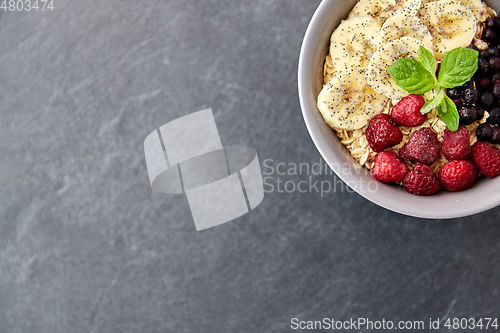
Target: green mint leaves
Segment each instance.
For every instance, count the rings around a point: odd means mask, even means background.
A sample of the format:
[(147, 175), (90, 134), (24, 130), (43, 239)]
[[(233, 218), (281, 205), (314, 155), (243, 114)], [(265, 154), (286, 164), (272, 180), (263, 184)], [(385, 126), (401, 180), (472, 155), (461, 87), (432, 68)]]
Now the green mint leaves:
[(441, 90), (437, 97), (431, 100), (426, 102), (420, 111), (422, 114), (426, 114), (430, 112), (432, 109), (436, 108), (442, 103), (445, 96), (444, 90)]
[(444, 99), (442, 103), (437, 107), (438, 113), (442, 120), (447, 126), (451, 130), (449, 131), (454, 131), (458, 130), (459, 124), (459, 117), (455, 103), (451, 100), (448, 96), (444, 95)]
[(437, 62), (432, 53), (424, 47), (420, 46), (419, 49), (419, 59), (427, 70), (431, 73), (436, 73), (437, 67)]
[(445, 53), (441, 63), (441, 67), (438, 80), (440, 86), (444, 88), (452, 88), (460, 86), (470, 80), (478, 68), (478, 58), (479, 54), (476, 50), (461, 48), (457, 48)]
[(444, 54), (442, 61), (438, 78), (436, 77), (437, 63), (432, 53), (421, 45), (419, 48), (419, 60), (404, 58), (399, 59), (386, 69), (397, 85), (409, 93), (422, 95), (436, 88), (437, 96), (433, 99), (426, 102), (421, 110), (421, 114), (425, 114), (437, 107), (439, 116), (451, 131), (457, 131), (459, 124), (459, 115), (455, 104), (444, 92), (444, 88), (452, 88), (460, 86), (470, 80), (478, 68), (478, 60), (479, 54), (476, 50), (461, 48), (457, 48)]
[(425, 68), (421, 62), (413, 59), (402, 58), (397, 60), (394, 64), (390, 66), (387, 70), (398, 86), (411, 94), (421, 95), (435, 88), (435, 76)]

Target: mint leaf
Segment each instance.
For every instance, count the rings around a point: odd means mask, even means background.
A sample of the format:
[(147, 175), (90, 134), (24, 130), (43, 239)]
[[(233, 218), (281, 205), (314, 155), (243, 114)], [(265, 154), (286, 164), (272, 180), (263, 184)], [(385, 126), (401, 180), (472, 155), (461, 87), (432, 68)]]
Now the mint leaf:
[(421, 95), (435, 88), (434, 75), (429, 72), (419, 61), (412, 59), (404, 58), (400, 58), (390, 66), (387, 69), (391, 77), (399, 87), (411, 94)]
[(430, 112), (432, 109), (437, 108), (437, 106), (441, 104), (444, 98), (445, 94), (444, 95), (444, 90), (441, 90), (441, 92), (435, 98), (431, 100), (426, 102), (420, 111), (422, 114), (426, 114)]
[(436, 73), (437, 67), (437, 62), (432, 53), (424, 47), (420, 45), (419, 48), (419, 59), (427, 70), (432, 73)]
[(439, 85), (445, 88), (452, 88), (463, 85), (465, 83), (470, 80), (478, 68), (478, 62), (479, 52), (471, 49), (461, 48), (460, 47), (445, 53), (442, 60), (438, 79)]
[(438, 112), (438, 115), (441, 116), (442, 114), (446, 113), (447, 109), (446, 104), (446, 102), (444, 102), (444, 98), (441, 104), (440, 104), (436, 107)]
[(455, 104), (449, 97), (445, 95), (443, 100), (441, 104), (439, 105), (438, 110), (439, 115), (444, 123), (446, 124), (449, 130), (454, 132), (458, 130), (459, 124), (459, 115)]

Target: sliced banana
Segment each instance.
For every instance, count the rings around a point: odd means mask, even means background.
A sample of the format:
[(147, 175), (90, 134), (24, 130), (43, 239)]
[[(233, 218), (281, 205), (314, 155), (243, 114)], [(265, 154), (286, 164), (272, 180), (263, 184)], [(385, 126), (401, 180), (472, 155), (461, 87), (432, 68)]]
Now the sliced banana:
[(379, 94), (369, 86), (366, 83), (364, 76), (354, 71), (348, 74), (333, 78), (329, 83), (325, 85), (318, 97), (318, 108), (327, 124), (333, 128), (339, 130), (352, 130), (359, 129), (366, 125), (371, 117), (382, 111), (387, 100), (384, 96)]
[(420, 18), (423, 24), (427, 26), (433, 38), (433, 43), (436, 59), (441, 60), (445, 52), (450, 51), (458, 47), (468, 47), (476, 34), (477, 26), (477, 22), (475, 16), (465, 4), (448, 0), (441, 0), (434, 2), (430, 2), (422, 6), (419, 12)]
[(400, 58), (409, 58), (418, 60), (419, 56), (419, 46), (423, 46), (429, 49), (422, 41), (409, 37), (403, 37), (387, 44), (374, 54), (371, 59), (366, 71), (365, 77), (368, 83), (374, 90), (388, 98), (395, 99), (400, 99), (409, 95), (408, 93), (398, 86), (395, 83), (387, 71), (387, 68)]
[(346, 73), (350, 73), (354, 68), (359, 74), (364, 71), (369, 62), (371, 57), (377, 48), (377, 37), (380, 31), (381, 27), (380, 23), (370, 17), (356, 17), (342, 22), (332, 35), (330, 46), (330, 54), (335, 72), (335, 75), (342, 75)]
[[(472, 12), (475, 15), (477, 22), (484, 22), (487, 18), (489, 15), (488, 10), (486, 4), (482, 2), (484, 1), (478, 0), (452, 0), (455, 2), (465, 4)], [(422, 4), (426, 4), (430, 2), (434, 2), (438, 0), (422, 0)]]
[(383, 23), (386, 20), (398, 13), (402, 12), (409, 16), (417, 16), (423, 0), (360, 0), (349, 14), (348, 18), (367, 16), (371, 16)]
[(433, 49), (433, 39), (428, 29), (417, 17), (407, 16), (401, 13), (386, 20), (378, 37), (378, 51), (385, 45), (397, 39), (404, 37), (411, 37), (421, 41), (430, 49)]

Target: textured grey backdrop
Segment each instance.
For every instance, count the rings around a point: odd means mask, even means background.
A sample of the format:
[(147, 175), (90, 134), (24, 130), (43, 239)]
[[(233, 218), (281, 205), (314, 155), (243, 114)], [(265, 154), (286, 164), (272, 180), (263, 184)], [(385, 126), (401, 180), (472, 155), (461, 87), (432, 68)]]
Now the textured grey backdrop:
[[(259, 208), (234, 221), (203, 232), (196, 232), (185, 196), (155, 194), (149, 186), (143, 153), (143, 140), (151, 130), (180, 116), (209, 107), (214, 110), (223, 145), (244, 145), (257, 149), (260, 160), (273, 159), (275, 163), (318, 162), (320, 158), (304, 126), (298, 102), (296, 82), (298, 56), (303, 34), (319, 0), (89, 1), (55, 0), (55, 12), (0, 13), (0, 332), (288, 332), (293, 316), (306, 321), (327, 317), (426, 321), (430, 318), (500, 316), (499, 273), (500, 208), (472, 217), (445, 221), (420, 220), (386, 211), (347, 191), (329, 194), (268, 193)], [(319, 176), (315, 178), (335, 180), (335, 176)], [(300, 180), (299, 176), (287, 176), (283, 179)]]

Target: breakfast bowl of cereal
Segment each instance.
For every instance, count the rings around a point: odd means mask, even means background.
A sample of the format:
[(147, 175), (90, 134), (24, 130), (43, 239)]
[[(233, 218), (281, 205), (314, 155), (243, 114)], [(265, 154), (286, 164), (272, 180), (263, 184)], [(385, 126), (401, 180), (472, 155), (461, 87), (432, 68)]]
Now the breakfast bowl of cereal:
[(369, 201), (396, 212), (411, 216), (436, 219), (461, 217), (479, 213), (500, 205), (500, 21), (496, 11), (500, 10), (500, 0), (323, 0), (316, 11), (305, 34), (299, 59), (298, 80), (299, 98), (305, 123), (314, 143), (327, 164), (345, 183)]

